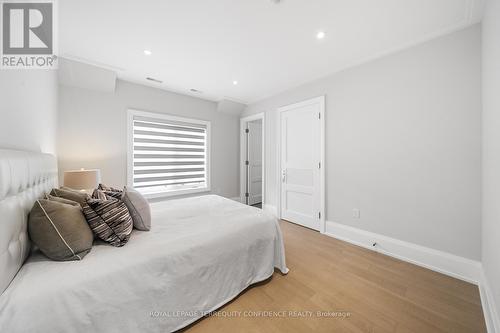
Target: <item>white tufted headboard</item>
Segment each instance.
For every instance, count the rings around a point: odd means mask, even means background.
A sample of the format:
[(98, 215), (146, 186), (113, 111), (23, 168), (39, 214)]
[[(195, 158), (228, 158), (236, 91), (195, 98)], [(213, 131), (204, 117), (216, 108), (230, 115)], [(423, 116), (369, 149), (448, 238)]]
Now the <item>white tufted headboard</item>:
[(22, 265), (30, 250), (30, 243), (27, 231), (27, 217), (35, 201), (52, 188), (57, 186), (57, 164), (56, 159), (53, 155), (39, 153), (11, 150), (0, 149), (0, 295), (6, 289)]

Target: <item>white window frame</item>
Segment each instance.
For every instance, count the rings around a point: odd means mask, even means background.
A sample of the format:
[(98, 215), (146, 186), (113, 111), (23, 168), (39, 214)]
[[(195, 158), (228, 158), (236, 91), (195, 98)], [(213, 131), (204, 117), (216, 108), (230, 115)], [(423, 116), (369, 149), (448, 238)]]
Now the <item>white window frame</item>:
[(145, 197), (149, 199), (178, 196), (212, 191), (211, 190), (211, 122), (210, 121), (193, 118), (187, 118), (175, 116), (164, 113), (143, 111), (135, 109), (128, 109), (127, 112), (127, 185), (131, 187), (133, 186), (133, 148), (134, 144), (133, 139), (133, 122), (134, 116), (139, 116), (159, 119), (168, 121), (192, 123), (206, 126), (206, 186), (202, 188), (184, 189), (165, 191), (144, 194)]

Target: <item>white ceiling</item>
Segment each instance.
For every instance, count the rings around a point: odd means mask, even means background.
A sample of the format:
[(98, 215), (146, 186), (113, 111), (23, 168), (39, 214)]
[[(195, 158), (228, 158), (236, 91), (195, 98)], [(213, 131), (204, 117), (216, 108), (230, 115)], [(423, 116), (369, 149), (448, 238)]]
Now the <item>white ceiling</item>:
[[(217, 101), (224, 98), (245, 103), (250, 103), (346, 68), (467, 26), (480, 21), (483, 0), (282, 0), (278, 5), (269, 0), (153, 0), (143, 1), (105, 0), (59, 0), (59, 54), (65, 57), (114, 69), (120, 78)], [(315, 36), (320, 29), (326, 32), (324, 40), (317, 40)], [(161, 80), (162, 84), (152, 83), (144, 79), (149, 76)], [(144, 49), (152, 50), (152, 56), (144, 56)], [(200, 90), (202, 94), (190, 93), (191, 87)], [(232, 85), (235, 79), (239, 85)]]

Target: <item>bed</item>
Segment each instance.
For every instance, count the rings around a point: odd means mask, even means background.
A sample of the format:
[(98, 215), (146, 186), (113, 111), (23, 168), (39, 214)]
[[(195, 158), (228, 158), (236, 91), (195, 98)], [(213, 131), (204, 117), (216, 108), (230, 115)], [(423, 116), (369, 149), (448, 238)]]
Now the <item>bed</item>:
[(0, 226), (0, 292), (0, 327), (4, 332), (172, 332), (186, 326), (231, 300), (250, 285), (268, 279), (277, 268), (282, 274), (287, 274), (282, 236), (277, 219), (261, 210), (221, 197), (212, 195), (152, 203), (152, 229), (148, 233), (134, 230), (126, 246), (118, 248), (96, 241), (91, 251), (82, 261), (64, 262), (51, 261), (36, 251), (28, 255), (30, 245), (26, 232), (26, 216), (34, 200), (57, 183), (57, 174), (54, 158), (48, 155), (0, 150), (0, 212), (2, 219)]

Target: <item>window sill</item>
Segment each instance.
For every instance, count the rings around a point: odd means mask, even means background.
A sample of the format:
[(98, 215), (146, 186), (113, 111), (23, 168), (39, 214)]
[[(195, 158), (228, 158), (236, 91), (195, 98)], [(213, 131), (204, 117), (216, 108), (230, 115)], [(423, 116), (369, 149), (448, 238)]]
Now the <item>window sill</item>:
[(204, 187), (205, 188), (186, 189), (166, 192), (148, 193), (140, 193), (147, 199), (153, 199), (164, 198), (181, 196), (186, 195), (199, 193), (210, 192), (210, 188)]

